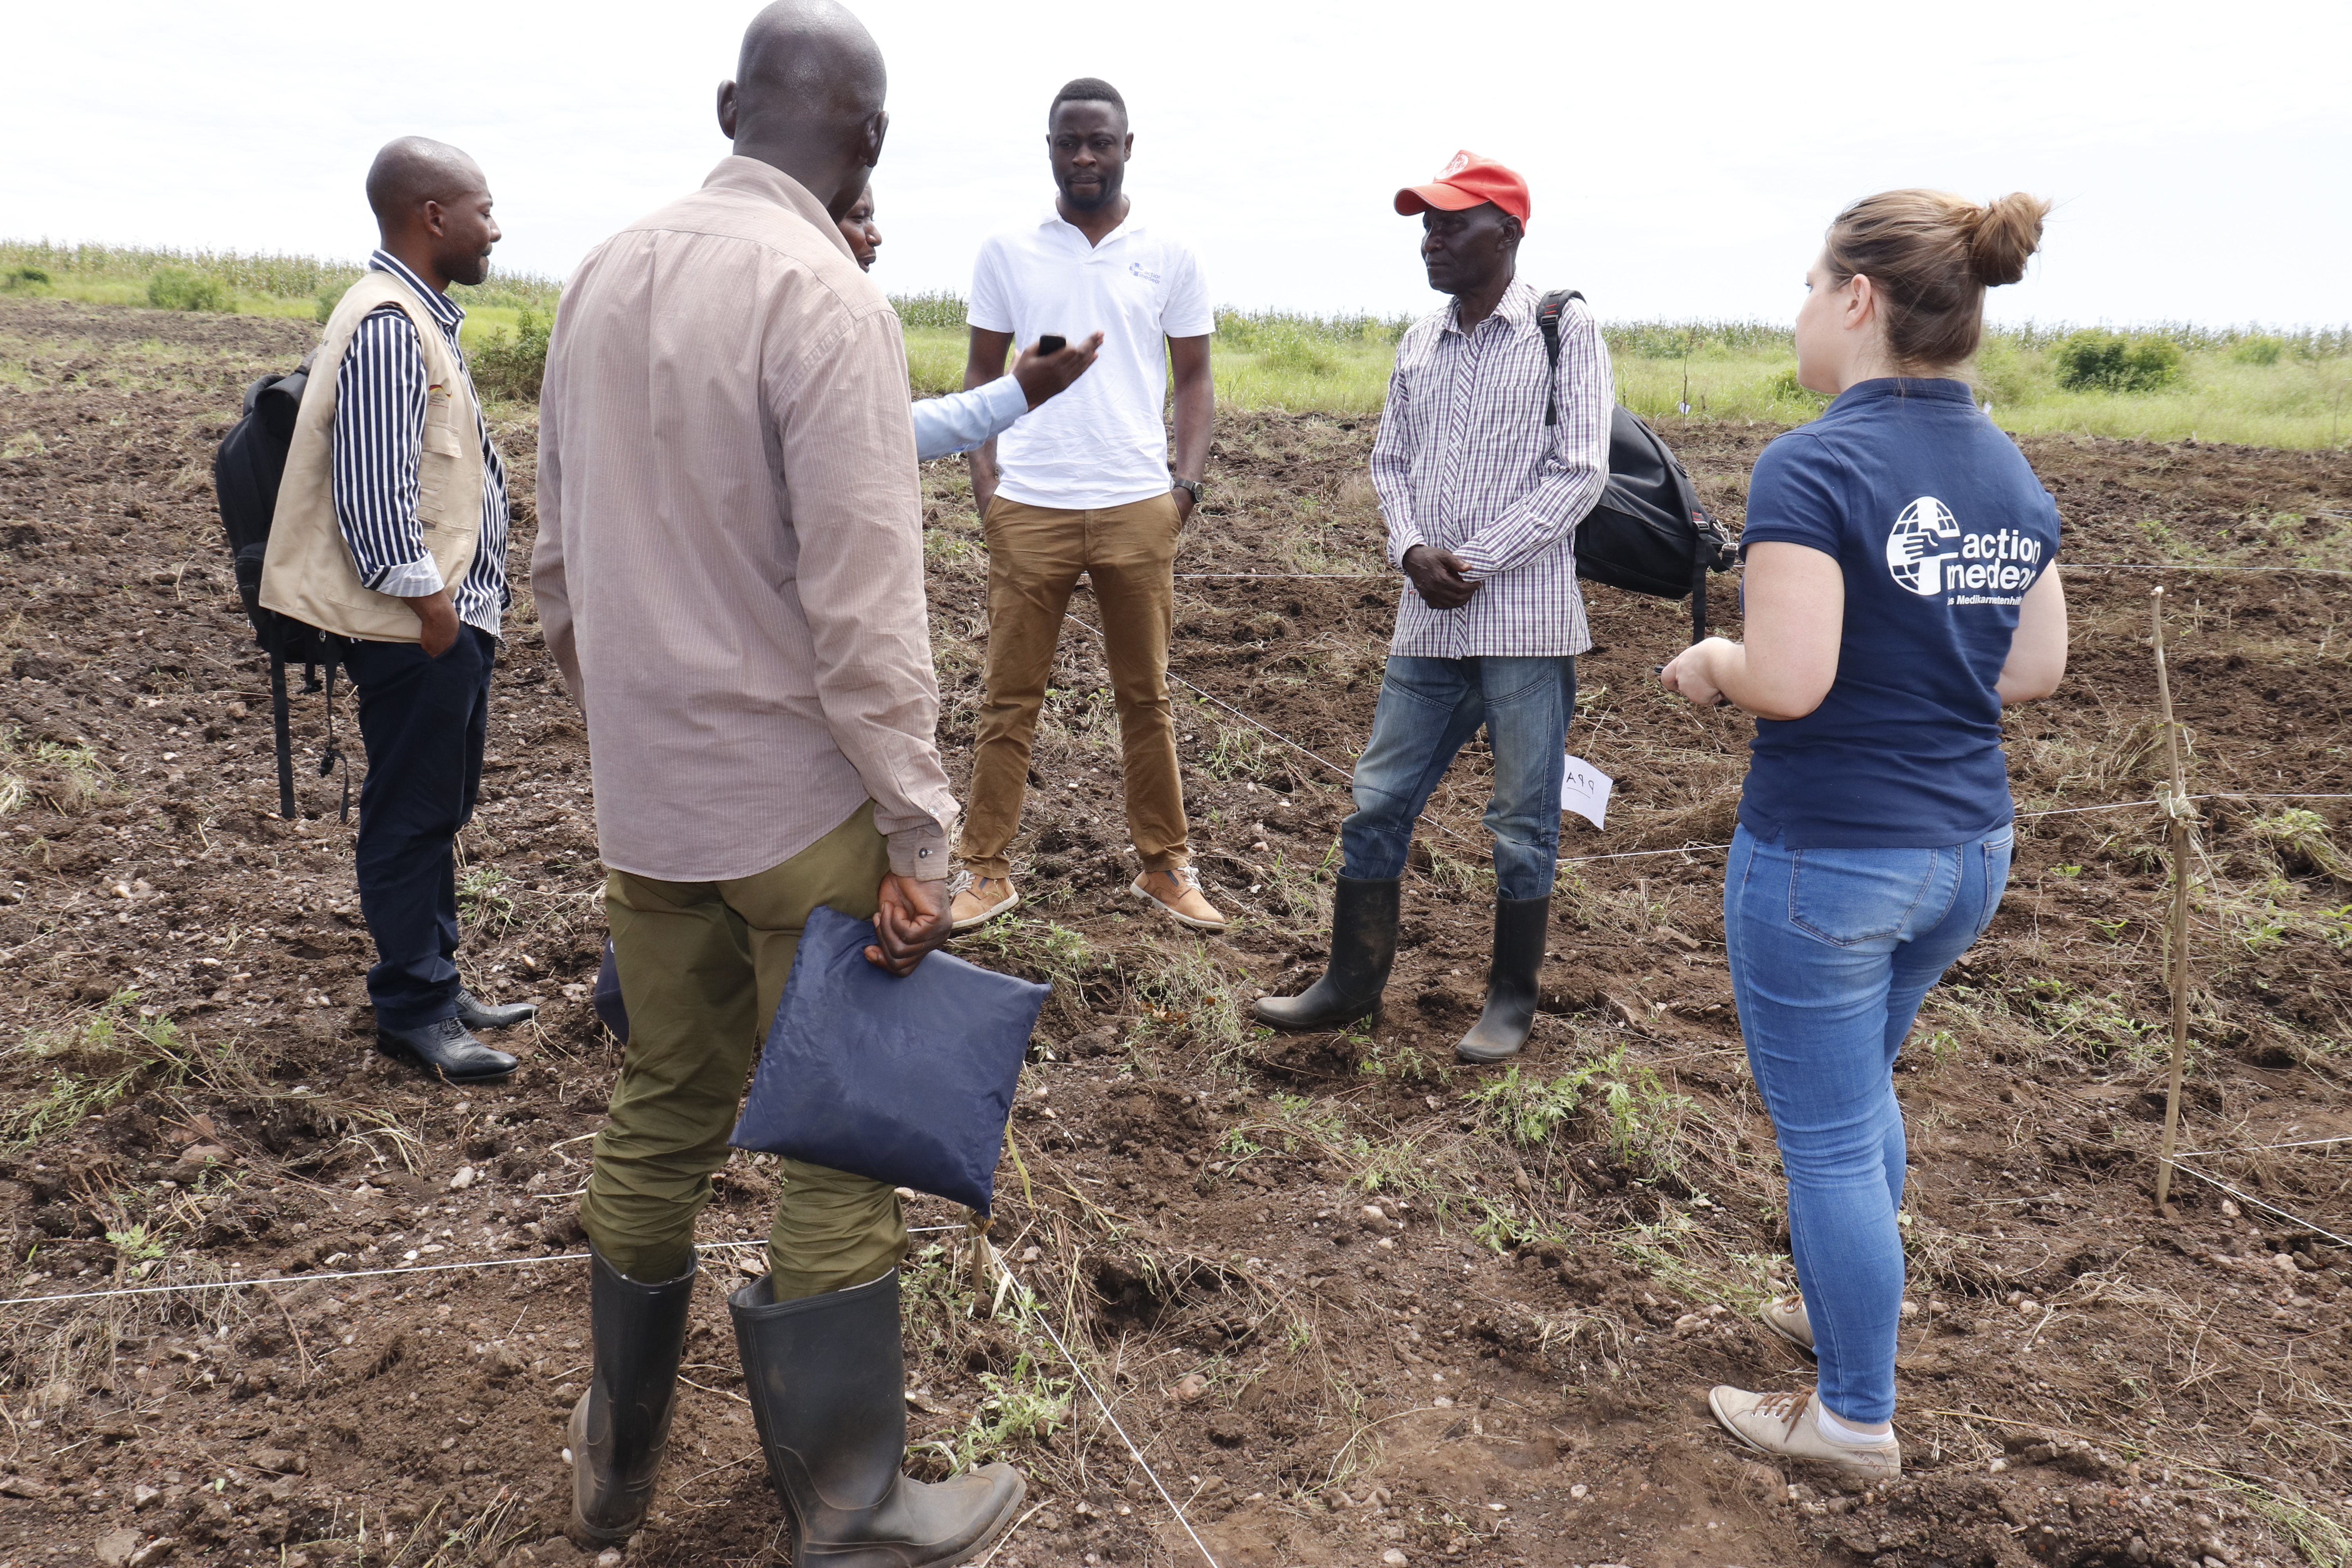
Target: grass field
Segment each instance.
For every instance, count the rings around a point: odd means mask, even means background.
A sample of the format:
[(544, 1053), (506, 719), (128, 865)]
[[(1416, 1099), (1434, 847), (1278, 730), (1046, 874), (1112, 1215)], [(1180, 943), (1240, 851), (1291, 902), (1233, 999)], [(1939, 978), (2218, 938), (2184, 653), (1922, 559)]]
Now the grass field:
[[(2170, 377), (2152, 391), (2066, 388), (2063, 367), (2073, 326), (2028, 324), (1990, 330), (1974, 377), (1997, 422), (2014, 432), (2214, 441), (2288, 448), (2342, 448), (2352, 437), (2352, 327), (2282, 331), (2167, 323), (2124, 330), (2124, 338), (2172, 354)], [(134, 306), (154, 302), (163, 275), (212, 284), (205, 304), (239, 313), (318, 319), (360, 269), (357, 264), (310, 258), (0, 240), (0, 290)], [(1786, 326), (1752, 321), (1608, 323), (1620, 400), (1641, 415), (1802, 424), (1824, 404), (1795, 384), (1792, 342)], [(1411, 319), (1221, 310), (1213, 354), (1219, 401), (1225, 408), (1369, 416), (1380, 409), (1397, 340)], [(931, 394), (959, 387), (966, 353), (962, 300), (948, 293), (898, 297), (914, 389)], [(524, 310), (551, 311), (561, 283), (544, 277), (497, 274), (482, 287), (452, 291), (469, 312), (464, 336), (470, 350), (520, 335)]]

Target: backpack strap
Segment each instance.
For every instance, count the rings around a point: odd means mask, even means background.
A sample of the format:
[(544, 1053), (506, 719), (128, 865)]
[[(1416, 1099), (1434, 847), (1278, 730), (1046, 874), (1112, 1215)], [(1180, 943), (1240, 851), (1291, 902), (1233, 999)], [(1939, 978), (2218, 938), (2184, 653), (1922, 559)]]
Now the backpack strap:
[(1706, 530), (1700, 525), (1700, 517), (1695, 513), (1693, 521), (1692, 582), (1692, 647), (1705, 640), (1707, 634), (1707, 574), (1712, 552)]
[(320, 776), (324, 777), (339, 764), (342, 764), (341, 795), (339, 820), (348, 824), (350, 812), (350, 784), (348, 762), (335, 742), (333, 723), (336, 672), (340, 652), (337, 638), (330, 634), (320, 638), (325, 672), (326, 733), (323, 752), (319, 766)]
[(1567, 302), (1571, 300), (1582, 300), (1583, 297), (1579, 290), (1565, 289), (1548, 292), (1539, 299), (1536, 310), (1536, 320), (1543, 337), (1549, 365), (1552, 373), (1548, 383), (1546, 426), (1557, 425), (1557, 366), (1559, 354), (1559, 320)]
[(272, 711), (279, 793), (280, 820), (291, 824), (295, 816), (286, 661), (282, 654), (273, 651), (270, 655), (270, 676)]

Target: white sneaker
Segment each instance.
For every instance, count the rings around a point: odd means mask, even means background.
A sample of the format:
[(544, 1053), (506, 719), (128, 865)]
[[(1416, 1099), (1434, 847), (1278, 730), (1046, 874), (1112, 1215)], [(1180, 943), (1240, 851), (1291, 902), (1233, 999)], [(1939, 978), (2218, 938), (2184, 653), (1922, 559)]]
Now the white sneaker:
[(1769, 1331), (1791, 1343), (1810, 1359), (1817, 1359), (1813, 1335), (1810, 1323), (1809, 1313), (1801, 1296), (1776, 1300), (1766, 1305), (1761, 1313), (1762, 1323)]
[(1883, 1443), (1862, 1447), (1832, 1442), (1822, 1433), (1816, 1422), (1812, 1390), (1760, 1394), (1721, 1384), (1709, 1392), (1709, 1407), (1721, 1426), (1751, 1449), (1774, 1458), (1801, 1460), (1822, 1465), (1867, 1481), (1891, 1480), (1901, 1475), (1900, 1447), (1891, 1432)]

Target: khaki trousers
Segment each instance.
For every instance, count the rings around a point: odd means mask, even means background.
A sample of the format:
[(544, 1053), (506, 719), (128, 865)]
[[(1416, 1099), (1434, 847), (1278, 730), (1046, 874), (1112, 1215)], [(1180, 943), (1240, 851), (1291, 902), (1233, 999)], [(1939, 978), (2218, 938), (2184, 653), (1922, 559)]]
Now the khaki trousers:
[(996, 498), (983, 519), (989, 552), (989, 634), (985, 694), (958, 852), (975, 876), (1009, 876), (1008, 847), (1019, 826), (1034, 736), (1071, 593), (1082, 573), (1089, 578), (1099, 609), (1122, 744), (1124, 795), (1130, 837), (1146, 870), (1171, 870), (1189, 864), (1189, 846), (1167, 678), (1173, 615), (1172, 566), (1182, 520), (1173, 499), (1163, 495), (1118, 507), (1085, 510), (1040, 508)]
[[(631, 1032), (606, 1125), (593, 1140), (593, 1167), (581, 1209), (584, 1229), (609, 1264), (635, 1280), (650, 1283), (677, 1279), (690, 1259), (697, 1217), (711, 1198), (711, 1175), (730, 1156), (728, 1142), (761, 1044), (778, 1006), (805, 921), (821, 903), (855, 917), (872, 917), (889, 859), (869, 803), (813, 846), (767, 871), (722, 882), (678, 883), (609, 872), (606, 906)], [(908, 1237), (894, 1189), (866, 1178), (787, 1159), (781, 1162), (782, 1195), (767, 1245), (775, 1300), (793, 1300), (865, 1283), (887, 1273), (904, 1254)]]

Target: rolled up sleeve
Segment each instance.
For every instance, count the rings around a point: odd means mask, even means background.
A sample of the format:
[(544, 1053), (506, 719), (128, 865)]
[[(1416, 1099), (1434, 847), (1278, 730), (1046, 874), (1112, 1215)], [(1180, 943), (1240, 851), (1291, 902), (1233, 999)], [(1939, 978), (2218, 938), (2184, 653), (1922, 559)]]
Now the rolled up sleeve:
[(339, 527), (363, 587), (397, 597), (419, 597), (439, 592), (446, 585), (425, 544), (417, 511), (421, 449), (427, 412), (427, 373), (413, 323), (398, 307), (385, 306), (365, 317), (355, 331), (338, 372), (330, 482)]

